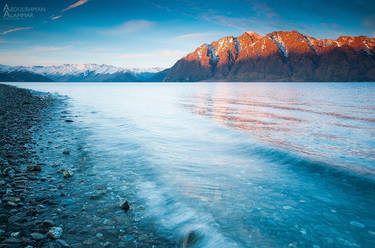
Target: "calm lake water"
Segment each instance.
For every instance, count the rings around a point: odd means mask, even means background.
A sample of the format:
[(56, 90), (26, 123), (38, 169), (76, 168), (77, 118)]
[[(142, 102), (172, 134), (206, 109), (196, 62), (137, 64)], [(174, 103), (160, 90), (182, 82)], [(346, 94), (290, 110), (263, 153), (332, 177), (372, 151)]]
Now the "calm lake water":
[(375, 84), (363, 83), (269, 83), (175, 83), (146, 83), (19, 83), (14, 85), (45, 92), (69, 96), (70, 110), (75, 117), (75, 125), (90, 131), (90, 135), (84, 137), (88, 151), (95, 155), (91, 162), (95, 175), (112, 187), (129, 189), (145, 204), (145, 215), (166, 235), (184, 236), (193, 231), (198, 238), (197, 247), (361, 247), (375, 247)]

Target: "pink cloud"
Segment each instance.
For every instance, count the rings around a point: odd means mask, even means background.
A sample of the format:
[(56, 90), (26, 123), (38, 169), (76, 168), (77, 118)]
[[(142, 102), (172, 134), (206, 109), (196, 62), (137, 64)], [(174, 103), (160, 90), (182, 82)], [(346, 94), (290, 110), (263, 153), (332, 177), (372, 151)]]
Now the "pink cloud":
[(62, 16), (63, 15), (59, 15), (57, 16), (51, 17), (51, 20), (55, 20), (61, 18)]
[(63, 12), (64, 12), (77, 7), (82, 5), (88, 2), (90, 0), (80, 0), (75, 3), (60, 11)]
[(8, 33), (15, 32), (15, 31), (28, 30), (33, 28), (31, 27), (22, 27), (20, 28), (15, 28), (4, 31), (1, 33), (4, 35)]

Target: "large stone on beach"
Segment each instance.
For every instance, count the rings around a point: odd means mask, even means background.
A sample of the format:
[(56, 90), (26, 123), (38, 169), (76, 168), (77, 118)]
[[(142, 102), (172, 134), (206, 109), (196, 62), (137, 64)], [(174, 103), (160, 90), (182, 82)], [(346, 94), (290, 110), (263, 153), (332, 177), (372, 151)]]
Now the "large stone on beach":
[(124, 210), (126, 213), (130, 208), (128, 201), (124, 200), (126, 201), (124, 201), (120, 204), (120, 208)]
[[(11, 237), (9, 238), (8, 238), (2, 241), (3, 244), (17, 244), (22, 243), (22, 240), (17, 238)], [(5, 247), (7, 247), (6, 245)]]
[(40, 165), (28, 165), (27, 168), (28, 171), (41, 171), (42, 170)]
[(63, 230), (61, 227), (52, 227), (48, 232), (47, 234), (49, 238), (50, 237), (52, 239), (58, 239), (62, 236)]
[(64, 178), (68, 178), (72, 176), (73, 176), (74, 173), (70, 170), (64, 170), (63, 173)]
[(11, 167), (7, 167), (3, 170), (3, 174), (11, 178), (13, 178), (15, 174), (14, 168), (13, 170)]
[(183, 247), (193, 247), (201, 238), (199, 234), (195, 231), (192, 231), (188, 233), (185, 237), (183, 243)]
[(71, 246), (67, 243), (67, 242), (61, 239), (59, 239), (55, 241), (61, 246), (59, 247), (68, 248)]
[(41, 240), (46, 239), (47, 237), (46, 235), (39, 233), (32, 233), (30, 234), (33, 239), (38, 241)]
[(47, 227), (51, 227), (55, 224), (54, 223), (52, 220), (48, 219), (47, 219), (42, 222), (43, 226)]
[(7, 197), (3, 199), (7, 201), (9, 202), (12, 202), (17, 203), (21, 201), (21, 199), (17, 197)]

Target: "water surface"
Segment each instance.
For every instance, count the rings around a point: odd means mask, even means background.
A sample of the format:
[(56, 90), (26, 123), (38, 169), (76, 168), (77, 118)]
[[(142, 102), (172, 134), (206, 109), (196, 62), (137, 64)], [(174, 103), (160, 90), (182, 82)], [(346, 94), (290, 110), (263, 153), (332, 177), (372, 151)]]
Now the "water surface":
[(192, 232), (199, 238), (198, 247), (375, 247), (375, 83), (326, 83), (322, 84), (304, 83), (253, 83), (249, 84), (235, 83), (170, 83), (166, 84), (116, 83), (18, 83), (17, 86), (68, 96), (75, 123), (86, 130), (90, 130), (90, 136), (81, 137), (88, 143), (86, 148), (92, 155), (92, 170), (97, 178), (114, 188), (130, 190), (145, 204), (145, 224), (154, 223), (161, 232), (170, 237), (182, 237)]

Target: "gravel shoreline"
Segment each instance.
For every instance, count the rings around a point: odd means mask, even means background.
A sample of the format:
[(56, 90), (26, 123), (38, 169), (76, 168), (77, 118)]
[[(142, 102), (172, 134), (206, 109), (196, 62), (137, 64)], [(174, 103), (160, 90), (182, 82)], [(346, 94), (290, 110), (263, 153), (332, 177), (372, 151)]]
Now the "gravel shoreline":
[(52, 104), (51, 98), (45, 97), (33, 96), (30, 91), (5, 85), (0, 85), (0, 144), (1, 148), (0, 155), (1, 172), (0, 179), (1, 190), (0, 215), (0, 247), (24, 247), (28, 245), (36, 246), (40, 245), (36, 229), (45, 229), (52, 226), (52, 221), (49, 227), (47, 223), (35, 223), (33, 220), (41, 210), (37, 199), (31, 199), (33, 189), (31, 186), (32, 182), (39, 180), (38, 173), (42, 167), (42, 163), (35, 163), (36, 156), (35, 145), (33, 141), (32, 134), (33, 130), (38, 126), (41, 120), (41, 111)]
[(71, 113), (66, 110), (67, 103), (48, 94), (35, 94), (28, 90), (0, 84), (0, 169), (0, 247), (156, 247), (180, 247), (183, 241), (175, 242), (168, 235), (159, 235), (152, 223), (141, 224), (140, 216), (143, 206), (134, 206), (134, 200), (124, 193), (101, 184), (96, 179), (101, 175), (94, 175), (90, 168), (90, 155), (85, 148), (85, 143), (81, 140), (82, 130), (73, 127), (75, 120)]

